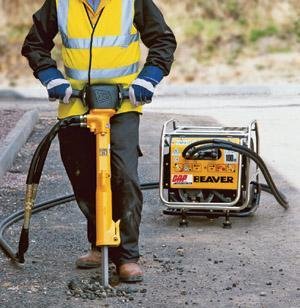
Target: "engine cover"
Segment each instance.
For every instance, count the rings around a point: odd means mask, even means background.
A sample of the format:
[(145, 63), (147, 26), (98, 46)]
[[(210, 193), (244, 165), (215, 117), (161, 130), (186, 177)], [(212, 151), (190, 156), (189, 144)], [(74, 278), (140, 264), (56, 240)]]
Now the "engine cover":
[[(206, 140), (202, 137), (179, 136), (181, 137), (171, 137), (170, 150), (170, 180), (169, 187), (176, 189), (207, 189), (230, 190), (237, 190), (238, 188), (240, 155), (236, 152), (220, 149), (222, 150), (206, 151), (198, 155), (200, 156), (188, 160), (183, 157), (182, 152), (191, 143), (201, 140)], [(238, 138), (224, 138), (224, 140), (240, 144), (240, 139)]]

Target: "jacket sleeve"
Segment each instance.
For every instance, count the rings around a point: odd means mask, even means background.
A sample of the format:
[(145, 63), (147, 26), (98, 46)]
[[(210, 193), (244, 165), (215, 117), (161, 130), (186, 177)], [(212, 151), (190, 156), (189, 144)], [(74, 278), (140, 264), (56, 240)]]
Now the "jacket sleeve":
[(24, 41), (21, 54), (29, 60), (29, 64), (33, 71), (35, 76), (37, 77), (37, 73), (41, 70), (46, 69), (50, 67), (57, 67), (56, 62), (52, 59), (51, 55), (51, 51), (54, 46), (53, 40), (58, 32), (56, 6), (55, 0), (46, 0), (43, 5), (33, 16), (33, 24), (29, 32)]
[(135, 12), (134, 23), (141, 36), (141, 38), (145, 46), (149, 48), (148, 54), (145, 65), (154, 65), (160, 67), (163, 71), (165, 76), (169, 74), (174, 58), (174, 53), (177, 46), (176, 40), (174, 34), (166, 23), (161, 12), (153, 2), (152, 0), (135, 0)]

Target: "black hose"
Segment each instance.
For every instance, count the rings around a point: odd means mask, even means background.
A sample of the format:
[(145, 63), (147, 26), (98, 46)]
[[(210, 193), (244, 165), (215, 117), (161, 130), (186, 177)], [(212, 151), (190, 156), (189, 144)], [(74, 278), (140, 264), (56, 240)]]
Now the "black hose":
[[(231, 150), (244, 155), (254, 160), (261, 170), (268, 184), (269, 185), (262, 184), (255, 182), (251, 182), (251, 184), (256, 185), (258, 188), (274, 195), (276, 199), (284, 208), (288, 209), (288, 203), (284, 195), (279, 192), (269, 172), (262, 159), (253, 151), (244, 146), (239, 145), (231, 142), (215, 139), (194, 142), (185, 148), (182, 154), (186, 159), (192, 159), (193, 155), (202, 150), (206, 150), (214, 148)], [(37, 148), (31, 162), (26, 183), (29, 184), (38, 184), (40, 179), (44, 164), (46, 158), (52, 141), (55, 137), (59, 129), (71, 125), (78, 125), (80, 122), (80, 117), (72, 117), (61, 120), (57, 123), (43, 139)], [(19, 246), (19, 251), (16, 255), (5, 240), (3, 235), (5, 230), (11, 225), (23, 218), (24, 210), (21, 210), (6, 218), (0, 225), (0, 246), (6, 255), (15, 261), (24, 262), (24, 253), (27, 251), (29, 243), (28, 236), (29, 238), (28, 229), (24, 230), (22, 229)], [(75, 200), (74, 195), (69, 195), (67, 196), (44, 202), (37, 205), (32, 209), (32, 214), (34, 214), (61, 204)], [(141, 184), (141, 189), (144, 190), (157, 189), (160, 183), (154, 182), (152, 183), (145, 183)], [(236, 217), (247, 216), (257, 209), (257, 205), (252, 209), (244, 213), (237, 213)]]
[(218, 139), (210, 139), (208, 140), (203, 140), (195, 142), (187, 146), (182, 153), (183, 157), (187, 159), (193, 159), (193, 155), (200, 151), (211, 149), (225, 149), (240, 153), (246, 156), (254, 161), (259, 167), (262, 172), (270, 190), (280, 205), (282, 205), (286, 210), (289, 207), (288, 202), (284, 194), (279, 191), (276, 186), (264, 162), (257, 153), (246, 147), (235, 143)]
[(142, 183), (140, 186), (141, 190), (149, 190), (158, 189), (159, 187), (159, 182), (152, 182), (148, 183)]
[[(6, 229), (15, 223), (23, 219), (24, 213), (24, 209), (9, 216), (3, 220), (0, 224), (0, 246), (5, 254), (13, 260), (24, 264), (24, 259), (22, 260), (18, 254), (16, 254), (8, 243), (4, 238), (4, 233)], [(32, 211), (32, 214), (35, 214), (62, 204), (73, 201), (75, 200), (75, 196), (72, 194), (69, 195), (40, 203), (35, 206)], [(144, 190), (159, 189), (159, 182), (152, 182), (150, 183), (145, 183), (141, 184), (141, 189)]]
[[(200, 150), (205, 150), (215, 148), (226, 149), (234, 151), (247, 156), (254, 160), (261, 170), (266, 180), (269, 185), (262, 184), (255, 182), (250, 182), (263, 190), (274, 195), (276, 199), (284, 208), (288, 209), (288, 203), (284, 195), (278, 191), (269, 173), (267, 168), (261, 158), (254, 152), (243, 146), (223, 140), (213, 139), (194, 142), (186, 147), (182, 154), (186, 159), (190, 159), (187, 154), (188, 150), (190, 158), (191, 157)], [(38, 183), (49, 148), (52, 141), (60, 128), (74, 123), (74, 119), (70, 119), (64, 121), (58, 122), (41, 142), (36, 151), (31, 164), (28, 179), (29, 183)], [(15, 261), (24, 262), (24, 257), (22, 258), (13, 252), (13, 250), (4, 238), (4, 231), (10, 226), (23, 218), (24, 210), (21, 210), (11, 215), (2, 221), (0, 225), (0, 246), (5, 254)], [(32, 209), (32, 214), (34, 214), (61, 204), (75, 200), (74, 195), (69, 195), (67, 196), (55, 199), (38, 204)], [(151, 183), (145, 183), (141, 184), (141, 189), (144, 190), (156, 189), (160, 186), (158, 182)], [(256, 210), (257, 206), (256, 206), (250, 210), (244, 213), (237, 213), (236, 217), (247, 216)], [(27, 243), (26, 251), (28, 247), (28, 233), (25, 232), (25, 239), (21, 237), (20, 241)], [(199, 145), (203, 145), (200, 148)]]
[(26, 184), (39, 184), (44, 164), (52, 141), (55, 137), (60, 127), (60, 122), (59, 122), (54, 125), (54, 126), (50, 131), (43, 139), (42, 141), (37, 148), (32, 158), (26, 182)]
[[(41, 143), (40, 143), (35, 151), (32, 159), (30, 165), (26, 181), (27, 188), (31, 185), (38, 185), (40, 181), (41, 176), (45, 161), (52, 141), (55, 137), (60, 127), (60, 121), (54, 125), (54, 126), (50, 131), (43, 139)], [(21, 230), (19, 242), (18, 251), (15, 256), (19, 262), (24, 263), (24, 255), (28, 249), (29, 245), (29, 227), (27, 224), (25, 227), (25, 220)], [(35, 196), (32, 196), (32, 205), (33, 207)], [(28, 219), (30, 220), (31, 213), (32, 209), (31, 208), (29, 216), (30, 215)], [(26, 212), (28, 214), (28, 208)], [(22, 212), (25, 213), (25, 211)]]
[[(32, 158), (26, 182), (27, 185), (38, 185), (41, 177), (45, 161), (47, 157), (49, 149), (53, 140), (57, 134), (60, 129), (69, 126), (80, 125), (81, 121), (81, 116), (71, 116), (58, 121), (52, 128), (48, 134), (44, 137), (42, 141), (38, 146)], [(29, 245), (29, 225), (23, 224), (20, 236), (18, 251), (15, 257), (18, 258), (19, 262), (24, 263), (24, 255), (28, 249)], [(35, 199), (35, 195), (31, 201), (33, 206)], [(28, 219), (30, 220), (31, 213)]]
[[(15, 223), (23, 219), (24, 213), (24, 209), (14, 213), (3, 220), (0, 224), (0, 246), (6, 255), (13, 259), (17, 261), (18, 259), (16, 255), (16, 253), (14, 253), (12, 249), (4, 238), (4, 233), (6, 229)], [(35, 214), (39, 212), (67, 202), (74, 201), (75, 199), (74, 195), (66, 195), (68, 196), (58, 198), (40, 203), (35, 206), (32, 211), (32, 214)]]
[(80, 120), (81, 120), (80, 116), (72, 116), (58, 121), (52, 128), (49, 132), (42, 140), (35, 151), (32, 158), (27, 177), (26, 184), (39, 184), (43, 168), (51, 143), (56, 136), (59, 130), (60, 129), (70, 125), (76, 125), (76, 126), (80, 125)]
[[(260, 187), (261, 190), (268, 193), (273, 195), (273, 193), (271, 189), (268, 185), (260, 183), (254, 182), (256, 181), (251, 181), (250, 184), (252, 184), (256, 186), (256, 187)], [(285, 198), (286, 198), (285, 195), (283, 195), (280, 191), (279, 193)]]

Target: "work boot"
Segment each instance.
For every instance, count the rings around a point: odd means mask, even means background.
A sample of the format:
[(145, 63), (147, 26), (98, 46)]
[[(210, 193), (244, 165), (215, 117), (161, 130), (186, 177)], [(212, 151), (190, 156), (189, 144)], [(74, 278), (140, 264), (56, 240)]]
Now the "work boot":
[(76, 260), (76, 264), (77, 268), (86, 269), (88, 269), (100, 267), (101, 263), (101, 252), (95, 249), (90, 249), (87, 254), (80, 257)]
[(123, 282), (141, 282), (143, 279), (143, 272), (140, 266), (136, 263), (127, 263), (120, 265), (118, 268), (119, 280)]

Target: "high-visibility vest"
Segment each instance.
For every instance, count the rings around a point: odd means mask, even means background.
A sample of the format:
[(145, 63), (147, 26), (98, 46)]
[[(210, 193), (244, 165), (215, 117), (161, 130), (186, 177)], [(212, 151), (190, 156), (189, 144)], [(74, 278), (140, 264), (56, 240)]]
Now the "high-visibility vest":
[[(93, 27), (85, 7), (86, 2), (83, 0), (56, 0), (58, 27), (62, 40), (62, 57), (65, 69), (65, 73), (73, 89), (82, 90), (88, 81), (89, 65), (90, 69), (91, 84), (99, 83), (122, 84), (125, 88), (129, 86), (137, 76), (140, 56), (139, 34), (133, 23), (134, 15), (134, 0), (108, 0), (97, 23)], [(87, 109), (79, 99), (72, 99), (69, 104), (59, 103), (58, 117), (62, 118), (73, 115), (77, 115), (86, 113)], [(118, 113), (133, 111), (142, 112), (142, 107), (133, 107), (129, 100), (125, 100), (118, 111)]]

